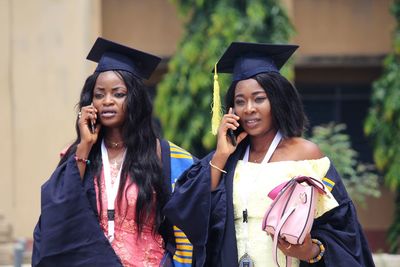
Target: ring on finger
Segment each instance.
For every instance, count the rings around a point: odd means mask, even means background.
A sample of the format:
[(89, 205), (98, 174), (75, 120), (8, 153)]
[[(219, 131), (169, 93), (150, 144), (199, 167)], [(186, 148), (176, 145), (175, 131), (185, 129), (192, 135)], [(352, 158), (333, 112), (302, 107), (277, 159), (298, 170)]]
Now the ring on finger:
[(290, 243), (289, 246), (285, 249), (289, 250), (290, 249), (292, 245)]

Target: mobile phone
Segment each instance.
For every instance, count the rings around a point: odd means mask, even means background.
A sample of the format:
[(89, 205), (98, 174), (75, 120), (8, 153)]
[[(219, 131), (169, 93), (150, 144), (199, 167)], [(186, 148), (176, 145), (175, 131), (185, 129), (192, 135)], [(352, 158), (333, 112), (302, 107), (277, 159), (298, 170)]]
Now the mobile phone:
[[(97, 123), (92, 121), (94, 120), (90, 120), (90, 130), (93, 135), (95, 132), (95, 124)], [(93, 107), (93, 103), (89, 104)]]
[(235, 135), (233, 130), (232, 129), (228, 129), (227, 133), (229, 138), (230, 138), (230, 140), (233, 146), (236, 146), (237, 144), (236, 136)]
[[(237, 137), (243, 130), (241, 126), (239, 124), (239, 126), (236, 130), (228, 129), (227, 134), (233, 146), (236, 146), (237, 144)], [(233, 114), (235, 114), (236, 116), (236, 114), (233, 110)]]
[(95, 132), (95, 126), (92, 120), (90, 122), (90, 129), (92, 134), (96, 133)]

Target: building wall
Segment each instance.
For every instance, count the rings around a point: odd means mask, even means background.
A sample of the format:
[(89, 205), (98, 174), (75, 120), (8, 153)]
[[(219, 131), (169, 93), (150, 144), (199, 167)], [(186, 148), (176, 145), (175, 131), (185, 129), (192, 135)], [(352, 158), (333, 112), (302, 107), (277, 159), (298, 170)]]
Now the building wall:
[(11, 73), (10, 69), (11, 65), (10, 59), (10, 55), (12, 47), (9, 38), (11, 34), (10, 11), (11, 6), (10, 1), (0, 1), (0, 33), (3, 37), (0, 43), (0, 96), (0, 123), (1, 127), (0, 136), (0, 145), (1, 149), (0, 158), (0, 167), (2, 171), (0, 177), (0, 214), (7, 215), (11, 214), (15, 205), (15, 200), (13, 192), (15, 185), (13, 181), (13, 140), (11, 137), (13, 136), (13, 116), (12, 109), (13, 95), (11, 83)]
[(393, 17), (389, 13), (389, 7), (392, 2), (391, 0), (337, 0), (333, 1), (327, 0), (292, 0), (292, 10), (294, 24), (297, 34), (294, 41), (300, 45), (299, 54), (303, 56), (318, 55), (323, 55), (327, 56), (332, 55), (378, 55), (387, 53), (391, 48), (391, 35), (395, 27), (395, 22)]
[(394, 219), (395, 205), (395, 194), (386, 187), (382, 185), (380, 189), (381, 193), (381, 197), (377, 198), (370, 197), (366, 199), (366, 202), (364, 206), (356, 205), (358, 216), (361, 224), (369, 242), (370, 247), (372, 251), (377, 252), (389, 251), (389, 245), (386, 240), (387, 238), (387, 231), (392, 223)]
[(182, 22), (178, 17), (176, 8), (170, 1), (160, 0), (113, 0), (115, 1), (102, 0), (102, 6), (103, 10), (102, 17), (102, 35), (107, 38), (126, 44), (128, 44), (138, 49), (150, 52), (163, 57), (170, 57), (176, 50), (180, 38), (183, 32), (183, 27)]
[(40, 202), (40, 186), (50, 175), (57, 163), (59, 151), (74, 138), (74, 120), (76, 116), (74, 106), (78, 100), (80, 88), (93, 66), (85, 63), (84, 59), (100, 29), (100, 2), (95, 0), (74, 1), (64, 0), (53, 1), (47, 0), (26, 1), (21, 0), (0, 1), (0, 25), (2, 41), (0, 43), (0, 73), (1, 77), (0, 90), (0, 114), (2, 129), (0, 133), (1, 150), (0, 157), (1, 176), (0, 181), (0, 213), (4, 214), (6, 221), (13, 222), (14, 236), (22, 236), (31, 237), (34, 226), (39, 216)]

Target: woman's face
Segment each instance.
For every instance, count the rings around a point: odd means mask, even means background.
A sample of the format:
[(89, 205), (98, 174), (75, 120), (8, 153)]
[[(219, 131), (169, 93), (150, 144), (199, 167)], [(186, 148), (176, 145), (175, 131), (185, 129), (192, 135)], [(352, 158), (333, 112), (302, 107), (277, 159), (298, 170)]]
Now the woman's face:
[(273, 128), (271, 108), (270, 102), (265, 91), (255, 79), (246, 79), (238, 82), (235, 89), (234, 100), (234, 108), (235, 112), (240, 118), (239, 123), (250, 136), (261, 136), (269, 132)]
[(94, 107), (98, 110), (98, 119), (102, 125), (106, 127), (117, 128), (121, 127), (124, 124), (126, 116), (126, 102), (128, 91), (126, 86), (122, 78), (118, 74), (113, 71), (107, 71), (99, 74), (94, 87), (93, 96), (93, 103)]

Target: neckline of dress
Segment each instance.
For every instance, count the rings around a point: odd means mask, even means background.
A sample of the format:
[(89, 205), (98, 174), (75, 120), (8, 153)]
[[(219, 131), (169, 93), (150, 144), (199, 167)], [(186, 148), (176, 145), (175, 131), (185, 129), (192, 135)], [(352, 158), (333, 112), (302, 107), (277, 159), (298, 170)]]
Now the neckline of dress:
[[(278, 130), (275, 135), (275, 136), (268, 149), (266, 154), (263, 159), (260, 163), (268, 163), (273, 154), (276, 149), (282, 138), (282, 135), (280, 131)], [(244, 162), (249, 162), (250, 148), (250, 144), (249, 144), (246, 149), (243, 159)], [(258, 165), (258, 162), (254, 162), (257, 163)]]

